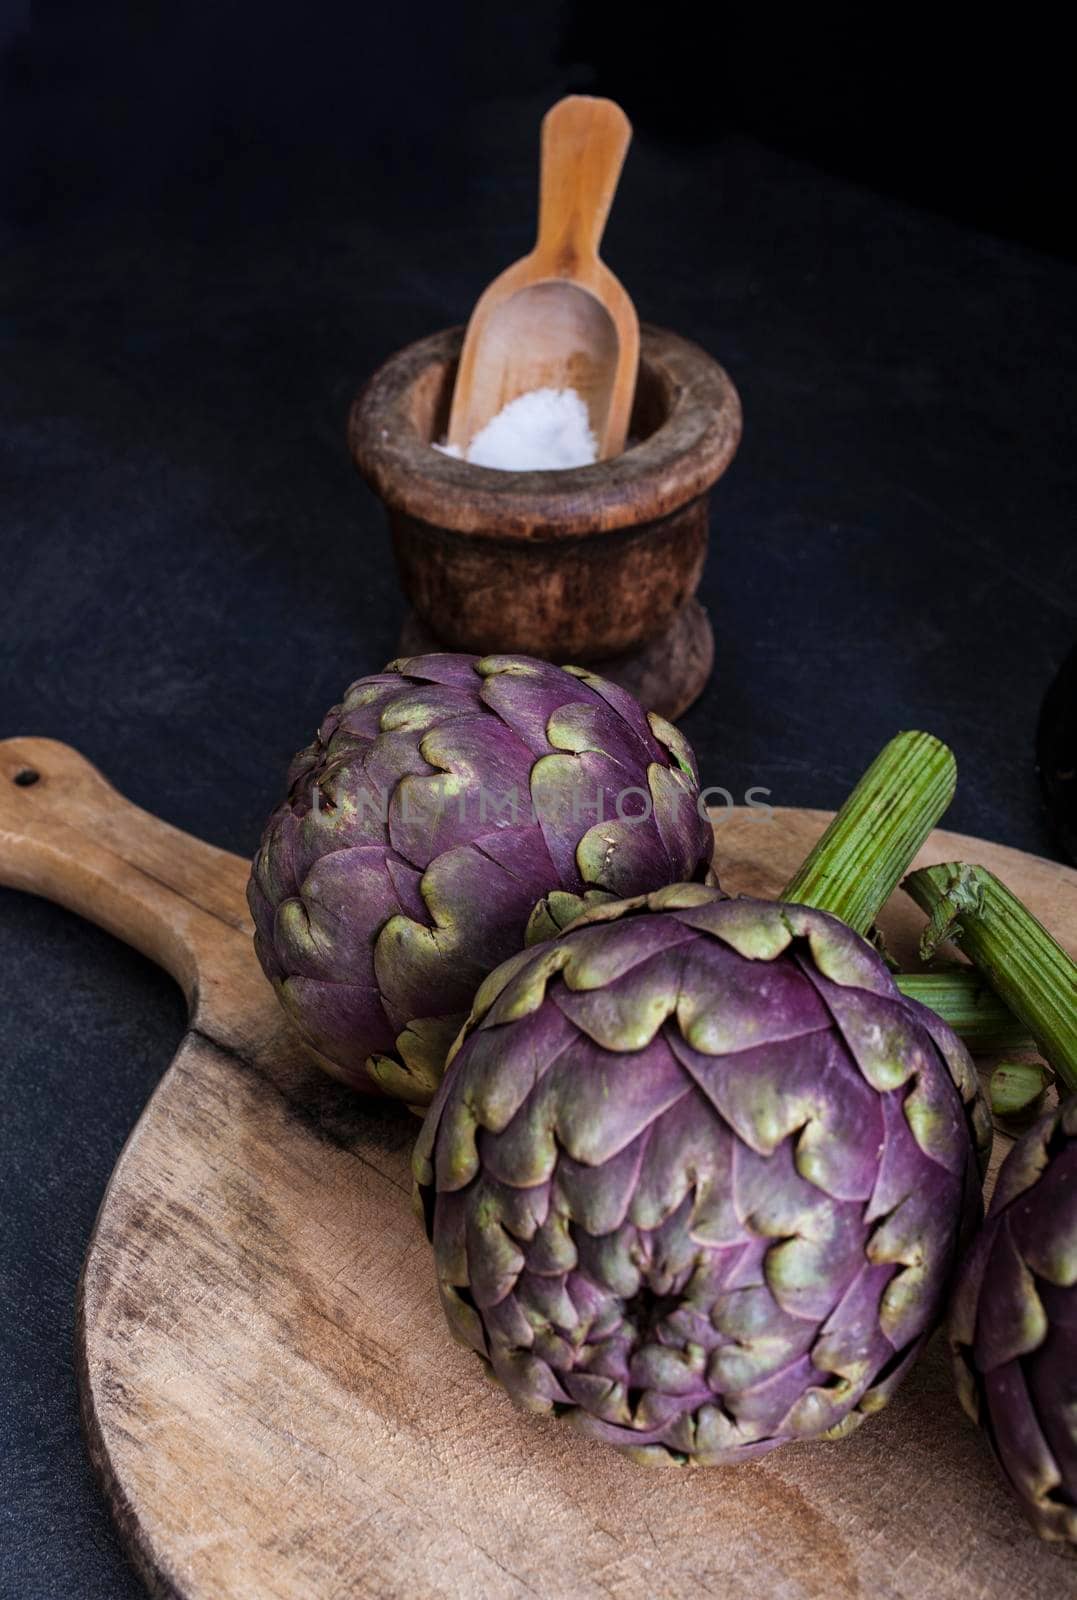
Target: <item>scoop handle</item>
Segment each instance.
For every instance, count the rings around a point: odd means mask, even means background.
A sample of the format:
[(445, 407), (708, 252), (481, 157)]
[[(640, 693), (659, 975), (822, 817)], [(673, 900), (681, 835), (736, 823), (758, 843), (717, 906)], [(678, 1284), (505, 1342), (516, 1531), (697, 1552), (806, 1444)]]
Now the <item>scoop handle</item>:
[[(47, 897), (106, 929), (161, 964), (179, 983), (198, 1022), (237, 1009), (237, 995), (250, 989), (256, 1006), (270, 993), (254, 962), (244, 890), (248, 869), (245, 861), (176, 829), (125, 799), (75, 750), (54, 740), (24, 737), (0, 741), (0, 884)], [(225, 988), (231, 990), (228, 1005), (223, 1004)]]
[(633, 130), (623, 110), (609, 99), (586, 96), (567, 96), (552, 107), (542, 122), (539, 228), (535, 254), (549, 270), (551, 276), (572, 278), (579, 263), (595, 260)]

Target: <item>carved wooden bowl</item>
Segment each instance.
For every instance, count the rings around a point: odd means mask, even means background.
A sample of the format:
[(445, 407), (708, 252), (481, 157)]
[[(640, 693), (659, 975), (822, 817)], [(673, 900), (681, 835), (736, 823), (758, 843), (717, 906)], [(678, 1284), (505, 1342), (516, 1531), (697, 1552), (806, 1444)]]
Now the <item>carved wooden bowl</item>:
[(535, 472), (501, 472), (454, 459), (430, 447), (444, 435), (463, 330), (453, 327), (400, 350), (376, 372), (354, 402), (349, 423), (349, 444), (359, 471), (385, 504), (401, 579), (413, 611), (400, 638), (403, 653), (439, 648), (479, 653), (518, 651), (561, 662), (591, 665), (667, 716), (676, 716), (701, 693), (714, 659), (710, 621), (695, 598), (707, 550), (709, 493), (736, 451), (741, 431), (741, 402), (727, 373), (698, 346), (670, 332), (644, 325), (630, 447), (622, 455), (582, 468)]

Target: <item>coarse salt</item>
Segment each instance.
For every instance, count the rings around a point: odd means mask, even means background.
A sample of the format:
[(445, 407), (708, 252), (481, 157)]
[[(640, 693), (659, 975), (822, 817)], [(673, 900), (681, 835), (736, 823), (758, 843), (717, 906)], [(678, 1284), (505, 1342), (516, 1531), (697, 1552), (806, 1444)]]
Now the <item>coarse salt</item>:
[(542, 388), (522, 394), (502, 408), (475, 436), (464, 453), (458, 447), (438, 444), (435, 448), (476, 465), (510, 471), (547, 470), (581, 467), (597, 461), (597, 444), (583, 398), (573, 389)]

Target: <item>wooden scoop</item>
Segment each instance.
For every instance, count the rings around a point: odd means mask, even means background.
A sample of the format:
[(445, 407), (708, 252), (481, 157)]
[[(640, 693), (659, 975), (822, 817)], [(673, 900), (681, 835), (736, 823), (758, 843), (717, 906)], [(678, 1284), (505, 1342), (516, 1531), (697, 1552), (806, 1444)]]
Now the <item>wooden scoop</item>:
[(636, 382), (639, 342), (638, 319), (630, 297), (599, 257), (598, 249), (631, 135), (629, 119), (612, 100), (571, 95), (557, 103), (543, 119), (538, 240), (531, 253), (507, 269), (486, 290), (472, 312), (460, 358), (447, 440), (464, 454), (475, 435), (514, 398), (538, 388), (574, 389), (585, 402), (601, 460), (620, 453), (624, 448)]

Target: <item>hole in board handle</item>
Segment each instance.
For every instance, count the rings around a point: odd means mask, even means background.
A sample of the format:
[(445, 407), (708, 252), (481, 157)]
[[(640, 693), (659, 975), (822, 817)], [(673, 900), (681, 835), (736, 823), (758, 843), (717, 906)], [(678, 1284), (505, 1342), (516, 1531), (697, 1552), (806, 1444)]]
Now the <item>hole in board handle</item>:
[(16, 785), (20, 787), (28, 787), (38, 782), (40, 778), (40, 774), (37, 770), (30, 768), (23, 768), (16, 773), (13, 780)]

